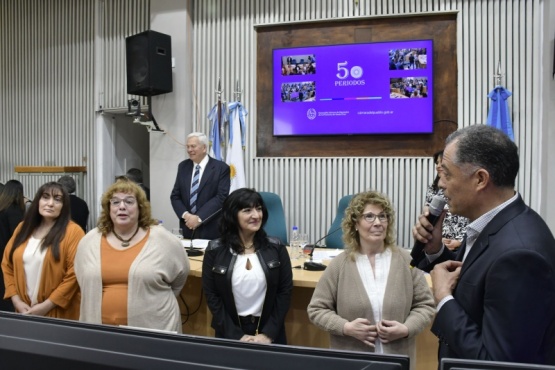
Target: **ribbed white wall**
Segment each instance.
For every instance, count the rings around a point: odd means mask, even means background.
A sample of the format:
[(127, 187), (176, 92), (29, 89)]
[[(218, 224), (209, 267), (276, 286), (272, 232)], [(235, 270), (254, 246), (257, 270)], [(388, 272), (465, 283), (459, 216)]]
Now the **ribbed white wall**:
[[(15, 179), (14, 166), (87, 166), (87, 181), (95, 174), (93, 141), (94, 135), (94, 43), (94, 1), (88, 0), (76, 2), (69, 0), (48, 1), (28, 0), (3, 0), (0, 5), (0, 44), (2, 48), (0, 54), (0, 128), (1, 141), (0, 156), (1, 160), (0, 175), (2, 180)], [(49, 180), (57, 180), (58, 176), (42, 177), (21, 177), (26, 196), (33, 197), (39, 185)], [(91, 199), (94, 189), (90, 186), (85, 186), (86, 191), (85, 198)]]
[(277, 192), (283, 198), (288, 227), (296, 224), (314, 240), (325, 234), (333, 218), (338, 200), (342, 195), (373, 189), (387, 193), (395, 204), (398, 218), (398, 244), (408, 247), (412, 242), (410, 230), (423, 203), (426, 187), (434, 178), (432, 158), (256, 158), (256, 38), (255, 25), (263, 25), (343, 18), (404, 15), (418, 13), (430, 14), (447, 11), (458, 11), (458, 96), (459, 126), (485, 122), (489, 105), (487, 93), (495, 87), (494, 78), (499, 60), (505, 77), (502, 83), (515, 94), (509, 100), (515, 131), (516, 140), (521, 152), (521, 169), (517, 186), (527, 203), (536, 208), (541, 207), (532, 190), (538, 189), (540, 178), (533, 176), (535, 165), (541, 158), (533, 144), (540, 134), (541, 117), (537, 112), (541, 88), (542, 18), (543, 0), (371, 0), (349, 1), (321, 0), (239, 0), (233, 1), (206, 0), (195, 2), (194, 27), (195, 110), (194, 115), (195, 128), (207, 132), (210, 127), (205, 115), (216, 100), (215, 90), (220, 76), (225, 100), (233, 100), (233, 93), (237, 79), (244, 90), (242, 100), (249, 111), (246, 157), (247, 184), (260, 190)]
[[(195, 78), (192, 90), (194, 97), (191, 129), (208, 131), (207, 112), (216, 100), (217, 80), (221, 77), (225, 100), (232, 100), (236, 80), (244, 90), (242, 100), (249, 111), (246, 165), (249, 186), (278, 193), (283, 196), (288, 226), (296, 224), (311, 235), (312, 241), (325, 233), (334, 215), (337, 202), (342, 195), (372, 188), (388, 193), (397, 207), (399, 243), (405, 246), (411, 245), (410, 228), (422, 205), (425, 187), (434, 175), (430, 158), (256, 158), (256, 34), (253, 26), (303, 21), (458, 11), (458, 106), (460, 126), (485, 122), (488, 106), (487, 94), (494, 86), (494, 76), (499, 59), (505, 76), (504, 85), (514, 93), (509, 102), (514, 123), (516, 140), (521, 150), (521, 170), (517, 186), (526, 202), (536, 209), (545, 206), (537, 196), (541, 183), (537, 169), (541, 160), (536, 144), (542, 133), (541, 98), (542, 74), (541, 65), (542, 53), (547, 43), (542, 33), (544, 0), (371, 0), (347, 1), (325, 0), (203, 0), (194, 2), (193, 22), (194, 30), (193, 70)], [(126, 107), (124, 37), (148, 29), (149, 0), (3, 0), (0, 4), (0, 117), (0, 182), (14, 177), (13, 168), (17, 165), (45, 165), (88, 166), (85, 178), (85, 200), (96, 203), (95, 174), (95, 110)], [(25, 179), (26, 193), (32, 195), (38, 185)]]
[[(0, 4), (0, 82), (0, 182), (18, 177), (14, 174), (14, 166), (87, 166), (87, 172), (84, 178), (84, 194), (79, 194), (90, 204), (97, 204), (95, 184), (96, 171), (95, 124), (95, 111), (99, 109), (95, 102), (105, 102), (102, 108), (127, 106), (125, 63), (125, 36), (148, 29), (150, 4), (148, 0), (45, 0), (3, 0)], [(49, 176), (20, 176), (27, 196), (33, 197), (38, 187), (45, 182), (58, 180), (59, 175)], [(96, 221), (96, 206), (91, 206), (90, 228)], [(101, 69), (95, 66), (96, 52), (102, 53)], [(98, 41), (98, 35), (105, 40)]]
[[(100, 10), (101, 14), (99, 26), (102, 30), (101, 37), (103, 44), (102, 69), (102, 105), (104, 109), (126, 108), (128, 97), (127, 93), (126, 50), (126, 37), (148, 30), (150, 21), (150, 0), (100, 0)], [(146, 104), (146, 100), (142, 99), (142, 105)]]

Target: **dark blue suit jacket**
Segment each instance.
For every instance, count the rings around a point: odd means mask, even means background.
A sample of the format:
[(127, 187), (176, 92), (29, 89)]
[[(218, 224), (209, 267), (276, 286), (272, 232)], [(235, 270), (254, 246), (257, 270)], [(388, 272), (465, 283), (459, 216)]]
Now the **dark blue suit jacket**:
[[(229, 193), (230, 187), (230, 171), (229, 166), (224, 162), (210, 157), (201, 179), (197, 200), (197, 210), (196, 214), (204, 221), (195, 232), (194, 239), (215, 239), (219, 237), (219, 225), (220, 215), (215, 213), (222, 208), (223, 202)], [(180, 221), (180, 226), (183, 230), (184, 238), (191, 238), (192, 231), (186, 227), (182, 216), (186, 211), (190, 212), (190, 191), (194, 165), (192, 160), (188, 159), (183, 161), (179, 164), (175, 184), (170, 197), (173, 209)]]
[(78, 224), (82, 228), (84, 232), (87, 232), (87, 226), (89, 214), (89, 209), (87, 203), (82, 199), (73, 194), (70, 194), (70, 202), (71, 216), (72, 220)]
[[(474, 244), (463, 264), (457, 285), (453, 293), (454, 299), (446, 302), (436, 317), (431, 331), (440, 339), (439, 358), (445, 357), (543, 364), (555, 364), (555, 239), (542, 218), (525, 204), (519, 195), (517, 200), (501, 211), (483, 230)], [(437, 263), (449, 259), (462, 260), (465, 245), (456, 257), (446, 249)]]

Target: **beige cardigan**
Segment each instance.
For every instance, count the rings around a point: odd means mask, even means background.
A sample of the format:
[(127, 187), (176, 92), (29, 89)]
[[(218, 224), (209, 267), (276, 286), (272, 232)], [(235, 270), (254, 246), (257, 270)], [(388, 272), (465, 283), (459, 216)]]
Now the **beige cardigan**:
[[(152, 226), (148, 240), (130, 267), (128, 286), (128, 325), (137, 327), (182, 332), (180, 310), (176, 297), (184, 286), (190, 268), (188, 257), (180, 241), (162, 226)], [(100, 247), (101, 243), (101, 234), (96, 227), (84, 237), (79, 244), (75, 260), (75, 272), (81, 291), (81, 304), (80, 321), (101, 324), (102, 287)]]
[[(373, 313), (370, 302), (357, 269), (356, 262), (349, 258), (347, 253), (343, 252), (332, 260), (320, 279), (316, 287), (308, 309), (309, 318), (315, 325), (330, 333), (330, 347), (336, 349), (373, 352), (371, 348), (355, 338), (343, 335), (343, 328), (345, 323), (358, 318), (366, 318), (374, 323)], [(398, 247), (391, 247), (392, 253), (390, 272), (387, 280), (386, 291), (383, 304), (383, 319), (390, 320), (395, 320), (406, 325), (409, 331), (409, 336), (387, 344), (383, 344), (384, 353), (409, 355), (411, 363), (411, 369), (415, 369), (416, 351), (414, 337), (431, 323), (435, 312), (435, 306), (432, 294), (422, 271), (409, 266), (410, 258), (409, 252)]]

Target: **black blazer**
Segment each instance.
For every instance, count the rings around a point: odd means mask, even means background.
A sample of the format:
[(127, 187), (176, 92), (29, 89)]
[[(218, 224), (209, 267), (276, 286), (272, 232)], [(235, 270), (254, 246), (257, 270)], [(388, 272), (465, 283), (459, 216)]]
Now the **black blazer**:
[[(542, 218), (525, 204), (520, 197), (494, 217), (480, 234), (464, 262), (457, 285), (453, 293), (454, 299), (446, 302), (436, 316), (431, 330), (440, 339), (439, 357), (461, 358), (542, 364), (555, 364), (555, 239)], [(454, 259), (462, 260), (465, 244), (457, 256), (445, 250), (439, 260)]]
[[(20, 209), (17, 205), (11, 204), (9, 207), (0, 212), (0, 256), (3, 256), (4, 250), (8, 242), (13, 235), (14, 232), (19, 223), (23, 220), (24, 215), (24, 211)], [(0, 268), (0, 310), (13, 312), (14, 308), (11, 299), (3, 299), (5, 292), (5, 286), (2, 272)]]
[[(219, 237), (219, 231), (220, 215), (215, 213), (222, 208), (223, 202), (228, 195), (230, 190), (230, 167), (224, 162), (210, 157), (203, 174), (199, 186), (197, 201), (197, 209), (196, 213), (203, 221), (194, 234), (194, 239), (215, 239)], [(190, 212), (190, 191), (194, 165), (192, 160), (188, 159), (183, 161), (179, 165), (176, 180), (170, 197), (173, 209), (180, 221), (180, 226), (183, 231), (184, 238), (191, 238), (193, 232), (186, 227), (182, 216), (186, 211)], [(211, 219), (207, 218), (214, 215)]]
[[(213, 316), (211, 325), (215, 330), (218, 336), (230, 339), (240, 339), (244, 334), (239, 324), (238, 315), (233, 295), (231, 282), (236, 255), (232, 254), (229, 247), (222, 245), (221, 239), (209, 242), (204, 256), (202, 273), (203, 287), (208, 306)], [(286, 344), (284, 320), (289, 309), (293, 285), (292, 280), (292, 268), (288, 253), (284, 245), (275, 238), (268, 238), (267, 243), (256, 251), (266, 277), (267, 287), (259, 328), (259, 332), (264, 334), (273, 339), (274, 343)]]
[(78, 224), (82, 228), (84, 232), (87, 232), (87, 225), (89, 214), (89, 209), (87, 203), (82, 199), (73, 194), (70, 194), (70, 202), (71, 216), (72, 220)]

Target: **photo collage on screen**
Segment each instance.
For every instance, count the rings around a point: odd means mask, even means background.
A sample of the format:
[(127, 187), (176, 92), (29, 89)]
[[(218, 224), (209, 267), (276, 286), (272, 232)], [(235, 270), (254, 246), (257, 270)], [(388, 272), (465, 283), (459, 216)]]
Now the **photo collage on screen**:
[[(426, 48), (407, 48), (405, 49), (391, 49), (388, 56), (389, 62), (389, 71), (409, 71), (423, 69), (427, 69), (427, 52)], [(390, 78), (390, 99), (424, 98), (428, 97), (428, 77), (399, 76)]]
[[(293, 55), (281, 57), (281, 72), (282, 76), (291, 76), (316, 75), (316, 58), (314, 54), (303, 54), (301, 55)], [(281, 83), (281, 102), (310, 102), (316, 100), (316, 81), (292, 81), (290, 82)]]

